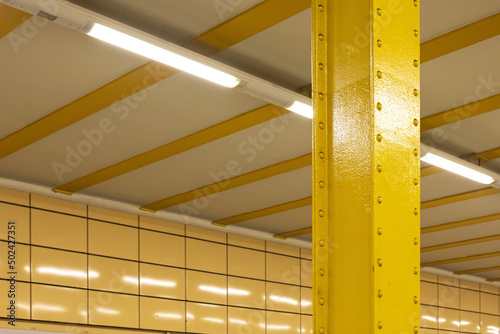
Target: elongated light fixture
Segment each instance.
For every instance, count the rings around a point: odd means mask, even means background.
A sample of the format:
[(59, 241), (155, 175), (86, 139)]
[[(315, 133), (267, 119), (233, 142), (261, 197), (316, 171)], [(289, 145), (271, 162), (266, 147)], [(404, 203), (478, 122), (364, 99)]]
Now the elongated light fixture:
[(421, 161), (423, 161), (451, 172), (470, 179), (483, 184), (492, 184), (498, 179), (498, 175), (483, 168), (461, 159), (452, 155), (433, 148), (424, 144), (421, 144)]

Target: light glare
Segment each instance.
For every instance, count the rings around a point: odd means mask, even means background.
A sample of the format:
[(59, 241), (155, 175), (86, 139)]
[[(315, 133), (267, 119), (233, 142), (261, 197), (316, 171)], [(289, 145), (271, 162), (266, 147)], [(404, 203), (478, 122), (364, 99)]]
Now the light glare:
[(467, 167), (438, 156), (432, 153), (427, 153), (420, 159), (423, 161), (433, 165), (470, 179), (483, 184), (490, 184), (494, 182), (494, 178), (490, 176)]
[(295, 101), (292, 105), (286, 108), (287, 109), (293, 112), (308, 118), (312, 119), (313, 117), (313, 110), (312, 106), (310, 106), (301, 102), (297, 101)]

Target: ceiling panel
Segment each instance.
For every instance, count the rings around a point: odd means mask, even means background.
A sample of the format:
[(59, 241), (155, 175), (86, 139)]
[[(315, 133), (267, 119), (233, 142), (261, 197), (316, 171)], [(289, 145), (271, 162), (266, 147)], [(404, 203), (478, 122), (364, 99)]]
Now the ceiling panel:
[(424, 177), (421, 180), (421, 200), (422, 202), (434, 199), (448, 196), (460, 193), (481, 189), (486, 188), (487, 186), (450, 172), (443, 172)]
[(493, 221), (464, 227), (445, 230), (437, 232), (423, 234), (421, 235), (422, 243), (421, 241), (422, 247), (437, 245), (447, 243), (465, 240), (482, 237), (490, 235), (500, 234), (500, 220)]
[(311, 226), (312, 220), (311, 214), (312, 206), (304, 206), (306, 207), (299, 208), (276, 214), (240, 223), (238, 226), (261, 230), (275, 234), (299, 229)]

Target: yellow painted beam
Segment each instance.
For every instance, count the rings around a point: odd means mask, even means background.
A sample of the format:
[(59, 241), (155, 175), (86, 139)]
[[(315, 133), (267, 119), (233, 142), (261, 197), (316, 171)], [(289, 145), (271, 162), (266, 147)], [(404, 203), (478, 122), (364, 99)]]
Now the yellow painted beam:
[(441, 172), (445, 170), (435, 166), (427, 166), (429, 167), (425, 167), (421, 168), (421, 177), (423, 177), (433, 175)]
[(266, 105), (199, 131), (195, 133), (156, 148), (105, 168), (74, 180), (55, 188), (55, 192), (70, 194), (121, 175), (194, 148), (264, 122), (283, 115), (289, 113), (288, 110), (271, 105)]
[(421, 59), (422, 63), (429, 61), (472, 45), (496, 36), (500, 34), (500, 13), (497, 13), (468, 25), (437, 37), (429, 41), (422, 43), (421, 48)]
[(478, 268), (466, 270), (454, 272), (454, 274), (459, 275), (472, 274), (484, 272), (500, 270), (500, 266), (494, 266), (490, 267)]
[(493, 282), (500, 281), (500, 277), (498, 278), (491, 278), (486, 280), (486, 281), (491, 282)]
[[(150, 62), (135, 69), (65, 106), (15, 132), (0, 140), (0, 159), (5, 157), (56, 132), (89, 116), (166, 78), (178, 71), (157, 62)], [(210, 55), (236, 44), (287, 18), (286, 15), (293, 15), (302, 11), (307, 1), (303, 0), (267, 0), (257, 6), (253, 7), (227, 22), (224, 22), (217, 26), (187, 42), (183, 46), (194, 49), (198, 52), (206, 55)], [(263, 11), (275, 8), (282, 6), (281, 10), (264, 15)], [(214, 48), (210, 48), (211, 43), (217, 43)], [(198, 43), (202, 41), (203, 47)], [(13, 16), (18, 16), (17, 11)]]
[(499, 109), (500, 109), (500, 93), (480, 100), (468, 103), (464, 105), (428, 116), (421, 119), (421, 132), (425, 131), (463, 120), (486, 113)]
[(258, 218), (298, 208), (310, 205), (312, 204), (312, 197), (308, 197), (302, 199), (277, 205), (263, 209), (245, 213), (238, 215), (225, 218), (214, 221), (211, 223), (217, 226), (226, 226), (249, 220)]
[(500, 240), (500, 235), (493, 235), (489, 236), (477, 238), (464, 240), (461, 241), (453, 242), (431, 246), (421, 248), (421, 252), (426, 252), (446, 249), (451, 248), (464, 246), (494, 241)]
[(497, 220), (500, 220), (500, 213), (496, 213), (498, 214), (493, 214), (474, 218), (458, 221), (437, 225), (424, 228), (421, 229), (421, 234), (436, 232), (451, 229), (463, 227)]
[(312, 227), (308, 227), (300, 229), (299, 229), (287, 232), (279, 233), (280, 234), (275, 234), (274, 237), (280, 239), (284, 239), (282, 240), (289, 238), (304, 235), (312, 233)]
[(4, 37), (17, 27), (19, 26), (32, 16), (27, 13), (1, 3), (0, 4), (0, 39)]
[(454, 258), (447, 259), (434, 261), (423, 263), (422, 262), (421, 267), (425, 267), (438, 266), (448, 264), (470, 261), (488, 258), (495, 257), (500, 257), (500, 250), (499, 252), (495, 252), (480, 254), (462, 257)]
[(478, 157), (484, 161), (488, 161), (500, 158), (500, 147), (497, 147), (497, 148), (473, 154), (474, 156)]
[(288, 160), (269, 166), (241, 175), (218, 182), (170, 197), (142, 206), (140, 209), (153, 212), (200, 198), (213, 195), (217, 193), (245, 185), (254, 182), (260, 181), (276, 175), (282, 174), (294, 170), (311, 165), (311, 154), (307, 154), (302, 156)]
[(491, 195), (498, 194), (500, 190), (495, 188), (486, 188), (480, 190), (472, 191), (440, 198), (427, 201), (421, 203), (421, 209), (425, 209), (432, 208), (437, 206), (450, 204), (455, 203), (462, 201), (473, 199)]

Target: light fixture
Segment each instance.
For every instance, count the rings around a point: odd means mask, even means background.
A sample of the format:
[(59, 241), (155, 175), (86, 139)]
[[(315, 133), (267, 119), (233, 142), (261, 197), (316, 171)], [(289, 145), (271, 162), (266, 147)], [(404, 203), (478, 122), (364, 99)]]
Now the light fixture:
[(483, 184), (491, 184), (500, 179), (498, 175), (486, 169), (461, 159), (452, 155), (436, 149), (424, 144), (421, 144), (421, 156), (420, 160), (459, 175)]

